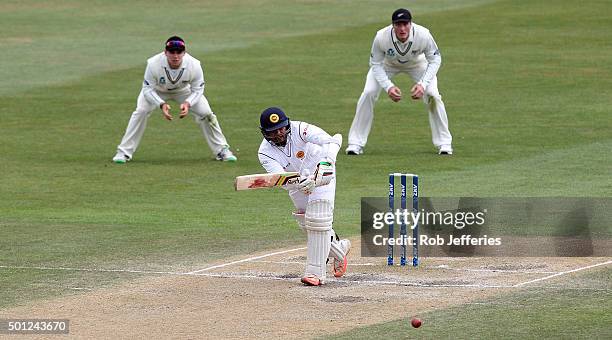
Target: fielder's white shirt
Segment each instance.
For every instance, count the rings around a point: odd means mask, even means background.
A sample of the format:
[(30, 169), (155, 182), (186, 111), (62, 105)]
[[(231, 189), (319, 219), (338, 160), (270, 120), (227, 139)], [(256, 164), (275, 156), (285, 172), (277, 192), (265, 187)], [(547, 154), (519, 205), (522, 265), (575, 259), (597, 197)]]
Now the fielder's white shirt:
[(191, 93), (186, 100), (190, 105), (194, 105), (203, 95), (205, 82), (202, 68), (199, 60), (186, 53), (179, 68), (173, 70), (169, 65), (164, 51), (148, 59), (145, 72), (142, 91), (147, 101), (158, 106), (165, 102), (158, 93), (170, 94), (181, 93), (179, 94)]
[(441, 65), (441, 55), (432, 35), (427, 28), (416, 24), (412, 23), (408, 40), (403, 43), (396, 37), (392, 24), (378, 31), (373, 41), (369, 63), (372, 70), (378, 83), (387, 91), (394, 85), (385, 72), (385, 68), (392, 68), (402, 70), (410, 69), (420, 64), (427, 63), (426, 71), (418, 82), (425, 88), (426, 88), (436, 75)]
[(325, 157), (329, 157), (335, 160), (335, 153), (329, 156), (325, 145), (331, 143), (338, 145), (338, 142), (322, 129), (314, 125), (298, 121), (290, 121), (291, 132), (288, 136), (286, 145), (282, 147), (274, 145), (265, 139), (261, 142), (258, 153), (259, 161), (268, 173), (289, 172), (297, 172), (304, 174), (303, 170), (307, 169), (312, 175), (318, 163)]

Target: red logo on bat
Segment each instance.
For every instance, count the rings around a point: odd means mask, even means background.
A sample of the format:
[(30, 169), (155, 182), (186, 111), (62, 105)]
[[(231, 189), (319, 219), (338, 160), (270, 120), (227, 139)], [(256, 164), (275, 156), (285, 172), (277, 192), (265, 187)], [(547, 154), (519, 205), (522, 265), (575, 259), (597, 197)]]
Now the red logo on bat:
[(262, 179), (255, 179), (253, 183), (249, 185), (249, 188), (253, 188), (266, 187), (266, 180)]

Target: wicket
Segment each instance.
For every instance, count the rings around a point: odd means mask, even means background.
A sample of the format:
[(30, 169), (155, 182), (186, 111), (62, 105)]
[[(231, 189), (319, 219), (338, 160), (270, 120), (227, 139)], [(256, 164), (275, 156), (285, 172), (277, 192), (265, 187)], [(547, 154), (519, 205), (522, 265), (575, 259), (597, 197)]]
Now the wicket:
[[(394, 212), (395, 206), (395, 178), (400, 177), (401, 192), (400, 201), (400, 207), (403, 212), (407, 209), (407, 179), (409, 176), (412, 180), (412, 210), (414, 213), (418, 213), (418, 192), (419, 180), (418, 175), (401, 173), (389, 173), (389, 208), (391, 212)], [(407, 262), (407, 228), (406, 221), (402, 220), (400, 224), (400, 237), (402, 240), (400, 252), (400, 265), (405, 266)], [(419, 262), (418, 255), (418, 239), (419, 235), (418, 228), (418, 223), (415, 222), (414, 228), (412, 229), (413, 245), (413, 255), (412, 266), (418, 266)], [(390, 242), (388, 245), (387, 264), (392, 266), (394, 263), (394, 246)], [(389, 225), (389, 239), (394, 239), (394, 222)]]

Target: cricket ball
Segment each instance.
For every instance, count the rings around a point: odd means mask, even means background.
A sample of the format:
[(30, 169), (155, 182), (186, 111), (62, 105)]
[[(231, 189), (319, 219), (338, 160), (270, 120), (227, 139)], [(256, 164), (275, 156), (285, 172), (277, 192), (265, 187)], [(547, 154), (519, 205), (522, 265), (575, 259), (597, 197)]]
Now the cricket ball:
[(411, 321), (411, 325), (415, 328), (419, 328), (421, 326), (422, 322), (420, 319), (416, 318), (412, 318)]

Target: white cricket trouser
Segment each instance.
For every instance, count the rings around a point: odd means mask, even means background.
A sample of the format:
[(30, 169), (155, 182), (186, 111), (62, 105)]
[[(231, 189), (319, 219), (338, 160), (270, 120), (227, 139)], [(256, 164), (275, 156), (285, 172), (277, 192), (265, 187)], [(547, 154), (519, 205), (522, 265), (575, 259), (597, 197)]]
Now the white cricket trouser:
[(307, 195), (296, 189), (289, 192), (289, 195), (297, 211), (305, 211), (307, 207), (309, 201), (320, 200), (326, 200), (330, 201), (333, 207), (335, 200), (335, 192), (336, 182), (335, 177), (329, 184), (315, 188), (311, 194)]
[[(121, 142), (117, 149), (131, 158), (139, 145), (144, 133), (149, 116), (158, 107), (146, 100), (141, 90), (137, 100), (137, 108), (132, 114)], [(195, 122), (199, 125), (205, 139), (214, 155), (218, 154), (223, 148), (228, 146), (227, 142), (218, 123), (216, 116), (212, 111), (206, 98), (203, 95), (200, 100), (191, 107), (189, 111), (194, 117)], [(178, 103), (183, 103), (190, 93), (167, 94), (163, 93), (158, 93), (164, 101), (172, 99)]]
[[(367, 75), (364, 89), (358, 101), (356, 109), (356, 113), (349, 132), (348, 141), (349, 145), (357, 145), (363, 147), (366, 145), (368, 136), (370, 132), (373, 120), (375, 103), (378, 98), (382, 88), (376, 80), (371, 68)], [(448, 120), (444, 104), (438, 90), (437, 83), (437, 77), (435, 77), (426, 89), (423, 97), (423, 101), (427, 107), (428, 112), (433, 144), (438, 148), (443, 145), (452, 145), (452, 137), (448, 127)], [(427, 65), (423, 63), (412, 68), (400, 69), (385, 66), (385, 71), (390, 79), (399, 73), (407, 73), (413, 80), (416, 83), (425, 71)], [(409, 91), (404, 91), (403, 96), (409, 98)]]

